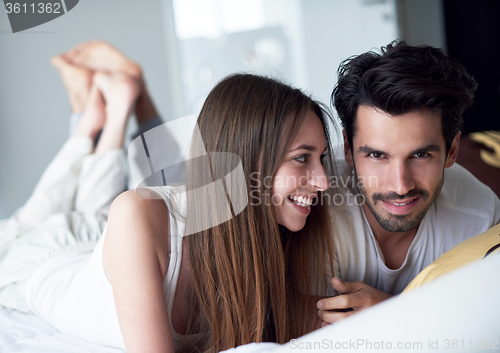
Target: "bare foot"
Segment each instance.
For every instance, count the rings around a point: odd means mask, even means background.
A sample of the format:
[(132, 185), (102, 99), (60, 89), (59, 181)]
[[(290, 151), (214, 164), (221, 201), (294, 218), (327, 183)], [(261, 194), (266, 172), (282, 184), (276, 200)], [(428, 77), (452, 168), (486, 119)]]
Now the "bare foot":
[(135, 113), (138, 123), (142, 124), (158, 116), (157, 111), (147, 91), (141, 67), (136, 63), (129, 59), (120, 51), (105, 41), (89, 41), (79, 44), (68, 52), (68, 56), (71, 61), (86, 68), (98, 71), (105, 71), (109, 73), (121, 73), (133, 77), (141, 82), (142, 89), (138, 97), (136, 104)]
[(137, 80), (129, 76), (122, 74), (108, 74), (101, 72), (97, 72), (94, 77), (94, 83), (101, 93), (105, 101), (106, 121), (103, 130), (96, 148), (95, 153), (103, 153), (113, 149), (122, 148), (128, 118), (141, 89), (141, 83)]
[(65, 54), (60, 54), (62, 55), (54, 56), (51, 60), (51, 64), (59, 71), (64, 85), (67, 90), (69, 97), (71, 108), (74, 113), (82, 113), (89, 98), (92, 81), (93, 72), (91, 70), (78, 66), (72, 65)]
[(121, 73), (138, 79), (142, 79), (142, 71), (139, 65), (129, 59), (117, 49), (104, 41), (97, 41), (83, 42), (68, 52), (68, 56), (71, 61), (77, 65), (97, 71), (106, 71), (110, 73)]
[(81, 136), (85, 136), (89, 137), (93, 140), (95, 140), (98, 133), (103, 127), (106, 121), (105, 105), (101, 93), (95, 83), (91, 88), (90, 95), (83, 114), (79, 122), (76, 130), (74, 135)]
[[(141, 89), (141, 82), (134, 78), (124, 74), (114, 73), (116, 74), (110, 74), (102, 72), (97, 72), (94, 77), (94, 83), (99, 90), (101, 92), (106, 104), (106, 112), (111, 109), (117, 109), (126, 112), (128, 116), (134, 104)], [(112, 118), (107, 115), (107, 119)]]

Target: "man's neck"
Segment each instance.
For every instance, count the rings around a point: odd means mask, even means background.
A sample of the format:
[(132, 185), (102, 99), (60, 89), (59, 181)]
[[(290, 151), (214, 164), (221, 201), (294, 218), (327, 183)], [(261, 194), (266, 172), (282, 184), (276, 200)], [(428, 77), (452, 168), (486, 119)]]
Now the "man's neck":
[(366, 204), (363, 204), (362, 209), (378, 244), (383, 253), (386, 266), (391, 269), (397, 269), (401, 267), (405, 260), (410, 246), (419, 228), (417, 227), (407, 232), (391, 232), (384, 229), (377, 220)]

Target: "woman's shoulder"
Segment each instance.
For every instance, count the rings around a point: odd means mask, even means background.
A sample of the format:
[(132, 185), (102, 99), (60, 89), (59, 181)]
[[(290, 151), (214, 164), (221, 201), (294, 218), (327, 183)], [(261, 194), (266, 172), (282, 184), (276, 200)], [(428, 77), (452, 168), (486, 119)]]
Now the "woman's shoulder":
[(169, 212), (168, 207), (163, 197), (161, 197), (152, 189), (141, 189), (140, 191), (132, 190), (127, 191), (119, 195), (114, 201), (111, 206), (108, 218), (110, 222), (117, 221), (129, 224), (134, 226), (134, 228), (138, 227), (147, 228), (145, 230), (152, 228), (157, 228), (158, 226), (162, 229), (168, 228)]
[(157, 347), (171, 345), (172, 340), (170, 336), (164, 334), (171, 331), (169, 320), (169, 314), (165, 297), (164, 278), (169, 266), (168, 261), (169, 213), (163, 199), (155, 198), (150, 198), (133, 190), (124, 193), (115, 199), (110, 209), (106, 236), (104, 240), (102, 260), (105, 273), (112, 286), (113, 297), (120, 326), (126, 347), (153, 344)]
[(103, 250), (103, 263), (106, 274), (111, 282), (116, 270), (121, 271), (123, 261), (128, 261), (137, 258), (140, 262), (140, 258), (155, 257), (160, 260), (160, 272), (166, 272), (168, 264), (162, 260), (168, 258), (169, 246), (169, 212), (163, 198), (148, 198), (146, 193), (141, 194), (132, 189), (118, 196), (112, 204), (109, 212), (107, 229)]

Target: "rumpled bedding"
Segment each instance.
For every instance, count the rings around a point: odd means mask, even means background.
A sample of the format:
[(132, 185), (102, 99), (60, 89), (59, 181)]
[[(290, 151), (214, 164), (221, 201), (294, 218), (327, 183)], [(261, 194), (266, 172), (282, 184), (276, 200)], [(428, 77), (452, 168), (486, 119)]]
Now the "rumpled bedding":
[[(229, 353), (276, 353), (305, 351), (310, 352), (319, 352), (332, 351), (353, 352), (412, 351), (417, 352), (434, 351), (446, 351), (455, 341), (460, 343), (460, 352), (472, 352), (500, 345), (500, 280), (500, 256), (496, 255), (472, 263), (450, 273), (405, 295), (393, 298), (333, 325), (328, 326), (292, 341), (284, 345), (266, 343), (262, 344), (251, 344), (226, 351)], [(0, 353), (9, 352), (60, 352), (71, 353), (75, 352), (114, 353), (123, 352), (122, 350), (92, 344), (72, 336), (60, 333), (35, 316), (0, 307)]]
[(58, 352), (71, 353), (124, 353), (125, 351), (119, 349), (97, 345), (80, 339), (70, 335), (61, 333), (46, 323), (36, 316), (0, 306), (0, 353), (22, 352), (41, 353), (54, 353)]
[[(71, 335), (61, 333), (36, 316), (0, 306), (0, 353), (24, 352), (37, 353), (55, 353), (59, 352), (70, 353), (125, 353), (125, 351), (120, 349), (94, 344), (80, 339)], [(261, 353), (272, 352), (275, 348), (280, 347), (278, 344), (268, 343), (255, 344), (255, 343), (229, 350), (227, 353)]]

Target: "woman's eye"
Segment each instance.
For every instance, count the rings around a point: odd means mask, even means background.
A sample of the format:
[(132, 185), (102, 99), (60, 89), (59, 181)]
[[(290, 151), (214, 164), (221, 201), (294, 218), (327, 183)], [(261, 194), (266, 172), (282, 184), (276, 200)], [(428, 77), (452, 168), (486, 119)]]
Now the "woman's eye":
[(328, 154), (329, 153), (325, 152), (321, 155), (320, 159), (323, 160)]
[(294, 158), (297, 161), (301, 163), (305, 163), (310, 155), (311, 154), (303, 154), (305, 155), (301, 155)]

